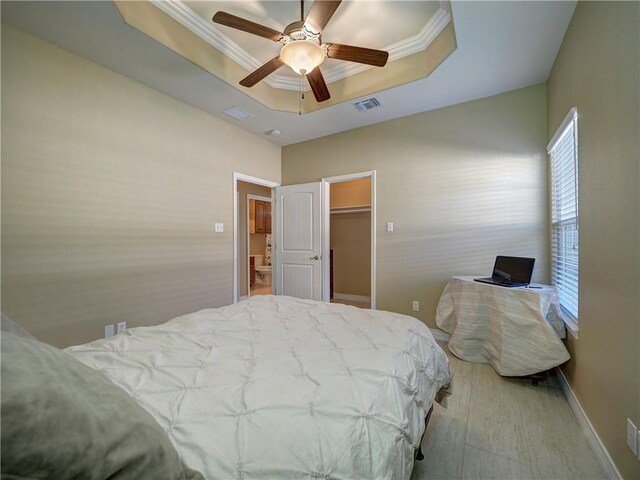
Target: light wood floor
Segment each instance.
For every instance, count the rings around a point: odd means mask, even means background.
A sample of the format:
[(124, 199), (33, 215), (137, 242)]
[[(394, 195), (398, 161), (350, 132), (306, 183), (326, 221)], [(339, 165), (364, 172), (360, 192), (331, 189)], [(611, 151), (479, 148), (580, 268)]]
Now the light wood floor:
[(255, 287), (251, 287), (250, 294), (250, 296), (261, 295), (268, 295), (272, 294), (272, 288), (270, 284), (268, 285), (257, 284), (253, 286)]
[(445, 344), (439, 342), (449, 356), (454, 373), (453, 394), (449, 397), (447, 410), (436, 403), (422, 446), (425, 459), (415, 463), (412, 480), (433, 479), (601, 479), (605, 476), (554, 376), (534, 387), (530, 381), (500, 377), (491, 366), (465, 362), (450, 354)]
[(331, 303), (338, 303), (348, 305), (355, 306), (359, 308), (368, 309), (370, 308), (370, 303), (366, 302), (361, 302), (348, 300), (340, 299), (331, 299)]

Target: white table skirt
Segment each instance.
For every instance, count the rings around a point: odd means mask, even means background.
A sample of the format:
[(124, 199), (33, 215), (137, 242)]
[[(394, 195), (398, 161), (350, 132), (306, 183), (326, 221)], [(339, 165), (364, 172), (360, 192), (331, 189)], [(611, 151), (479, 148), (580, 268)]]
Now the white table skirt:
[(476, 277), (456, 276), (447, 284), (438, 304), (436, 315), (436, 326), (451, 334), (449, 350), (460, 358), (468, 361), (491, 364), (501, 376), (523, 376), (547, 370), (567, 361), (571, 357), (560, 339), (565, 337), (565, 330), (561, 315), (556, 287), (537, 285), (543, 288), (507, 288), (473, 281)]

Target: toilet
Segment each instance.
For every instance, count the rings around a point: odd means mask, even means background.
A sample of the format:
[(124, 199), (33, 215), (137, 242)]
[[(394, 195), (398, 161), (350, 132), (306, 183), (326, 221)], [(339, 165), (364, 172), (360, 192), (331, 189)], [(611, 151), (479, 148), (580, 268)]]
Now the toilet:
[(265, 285), (271, 285), (271, 265), (263, 265), (263, 255), (253, 255), (255, 259), (256, 282)]

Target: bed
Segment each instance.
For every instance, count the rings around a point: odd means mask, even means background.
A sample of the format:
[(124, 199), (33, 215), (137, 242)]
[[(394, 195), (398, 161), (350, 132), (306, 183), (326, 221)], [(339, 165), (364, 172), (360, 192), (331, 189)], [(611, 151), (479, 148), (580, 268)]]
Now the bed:
[(451, 373), (446, 356), (425, 325), (410, 316), (281, 296), (256, 296), (228, 307), (204, 310), (174, 319), (156, 327), (134, 328), (112, 338), (66, 349), (74, 358), (103, 373), (145, 408), (159, 422), (185, 463), (208, 479), (291, 478), (409, 478), (428, 414), (439, 391), (450, 383)]

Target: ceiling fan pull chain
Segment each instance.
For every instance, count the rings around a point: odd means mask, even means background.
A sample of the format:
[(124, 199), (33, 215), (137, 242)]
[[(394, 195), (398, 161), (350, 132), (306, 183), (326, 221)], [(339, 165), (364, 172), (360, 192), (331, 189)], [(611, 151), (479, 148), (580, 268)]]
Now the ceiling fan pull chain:
[(300, 78), (300, 92), (301, 94), (299, 98), (299, 111), (298, 113), (300, 117), (302, 114), (302, 101), (304, 97), (304, 95), (302, 83), (302, 75)]

